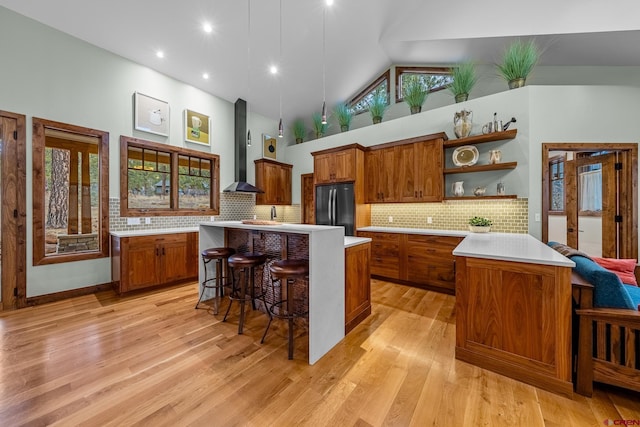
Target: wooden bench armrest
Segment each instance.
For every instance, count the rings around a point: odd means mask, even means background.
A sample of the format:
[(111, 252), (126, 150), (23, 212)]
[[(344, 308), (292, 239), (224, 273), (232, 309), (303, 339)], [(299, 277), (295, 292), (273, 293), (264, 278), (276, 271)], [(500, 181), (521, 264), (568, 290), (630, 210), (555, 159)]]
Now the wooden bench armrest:
[(585, 316), (593, 319), (594, 320), (618, 324), (624, 323), (636, 326), (640, 326), (640, 312), (638, 311), (627, 309), (603, 308), (587, 308), (575, 310), (580, 317)]

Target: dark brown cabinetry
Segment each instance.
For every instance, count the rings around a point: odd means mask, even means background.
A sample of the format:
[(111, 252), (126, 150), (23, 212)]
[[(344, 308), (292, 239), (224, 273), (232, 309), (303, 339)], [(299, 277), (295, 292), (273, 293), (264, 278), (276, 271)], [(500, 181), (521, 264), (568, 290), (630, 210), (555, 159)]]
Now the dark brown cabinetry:
[(345, 248), (345, 334), (349, 332), (371, 313), (370, 265), (371, 249), (371, 243), (362, 244)]
[(256, 205), (290, 205), (292, 201), (292, 165), (278, 162), (268, 159), (259, 159), (254, 161), (255, 165), (256, 186), (265, 192), (256, 194)]
[(301, 174), (301, 213), (302, 223), (307, 224), (315, 224), (315, 190), (313, 173)]
[(366, 204), (365, 183), (365, 148), (358, 144), (353, 144), (345, 146), (338, 147), (311, 153), (314, 158), (314, 172), (313, 174), (315, 186), (343, 182), (352, 182), (354, 187), (355, 207), (355, 228), (365, 227), (370, 225), (371, 217), (370, 205)]
[(356, 181), (357, 175), (358, 150), (363, 148), (359, 146), (354, 145), (341, 148), (335, 149), (325, 150), (321, 152), (310, 153), (314, 156), (314, 179), (316, 185), (340, 182), (349, 182)]
[(441, 201), (443, 196), (443, 176), (442, 172), (443, 146), (446, 135), (442, 133), (408, 139), (380, 145), (369, 147), (365, 160), (367, 175), (367, 187), (366, 194), (368, 203), (419, 202), (432, 202)]
[(112, 254), (112, 278), (119, 293), (189, 280), (197, 279), (198, 275), (198, 232), (162, 234), (143, 236), (120, 237), (116, 236), (111, 236)]
[(463, 237), (450, 236), (359, 231), (358, 236), (372, 238), (371, 275), (423, 288), (433, 289), (453, 294), (455, 289), (455, 258), (452, 253), (453, 249), (462, 241)]

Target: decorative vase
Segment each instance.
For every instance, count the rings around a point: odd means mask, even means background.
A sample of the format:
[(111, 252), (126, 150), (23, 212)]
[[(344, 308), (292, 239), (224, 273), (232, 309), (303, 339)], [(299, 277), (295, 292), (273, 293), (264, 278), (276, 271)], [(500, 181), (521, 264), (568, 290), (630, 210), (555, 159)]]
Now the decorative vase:
[(410, 109), (410, 111), (412, 115), (415, 114), (420, 113), (422, 108), (421, 106), (411, 106)]
[(296, 138), (295, 140), (296, 144), (299, 144), (303, 142), (303, 138)]
[(349, 125), (342, 125), (340, 126), (341, 132), (345, 132), (349, 130)]
[(516, 79), (513, 79), (508, 82), (509, 89), (513, 89), (518, 88), (525, 86), (526, 78), (520, 78)]
[(459, 197), (463, 196), (464, 194), (464, 189), (463, 185), (464, 181), (457, 181), (459, 182), (454, 182), (452, 185), (452, 192), (454, 196)]
[(471, 132), (473, 123), (472, 122), (472, 111), (463, 110), (454, 114), (454, 132), (457, 138), (463, 138), (469, 136)]
[(455, 95), (455, 102), (458, 103), (469, 100), (468, 99), (468, 93), (463, 93)]
[(381, 123), (382, 119), (383, 118), (379, 116), (375, 116), (375, 118), (374, 116), (372, 120), (374, 125), (375, 124)]
[(491, 164), (495, 164), (500, 163), (501, 159), (501, 151), (499, 150), (490, 150), (489, 153), (489, 163)]
[(469, 225), (469, 229), (471, 232), (478, 233), (486, 233), (490, 232), (491, 227), (489, 226), (477, 226)]

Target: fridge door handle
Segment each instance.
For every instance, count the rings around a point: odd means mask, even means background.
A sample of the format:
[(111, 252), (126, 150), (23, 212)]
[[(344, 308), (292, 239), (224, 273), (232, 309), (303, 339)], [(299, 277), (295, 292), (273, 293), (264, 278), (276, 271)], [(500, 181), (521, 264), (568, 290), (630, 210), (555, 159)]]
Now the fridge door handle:
[(328, 215), (329, 223), (331, 226), (333, 222), (332, 215), (332, 201), (333, 203), (332, 194), (333, 189), (330, 189), (329, 192), (327, 208), (328, 208)]
[(336, 225), (337, 221), (337, 188), (334, 188), (333, 191), (333, 213), (332, 215), (333, 225)]

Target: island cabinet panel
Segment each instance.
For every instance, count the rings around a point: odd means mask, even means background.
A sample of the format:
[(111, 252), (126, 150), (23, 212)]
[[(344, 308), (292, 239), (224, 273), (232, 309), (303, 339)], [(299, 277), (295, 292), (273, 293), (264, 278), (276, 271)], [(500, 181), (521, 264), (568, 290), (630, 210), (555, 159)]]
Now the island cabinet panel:
[(557, 266), (465, 257), (458, 257), (456, 276), (456, 358), (557, 393), (572, 395), (571, 370), (571, 301), (570, 268)]
[(196, 279), (198, 275), (198, 240), (197, 233), (178, 233), (174, 234), (165, 234), (124, 237), (112, 236), (112, 277), (118, 293)]
[(371, 238), (371, 275), (392, 279), (400, 279), (400, 267), (402, 236), (401, 234), (391, 233), (365, 232), (358, 232), (358, 236)]
[(354, 246), (345, 248), (345, 334), (349, 332), (371, 313), (370, 263), (371, 251), (371, 243), (365, 243)]
[(463, 237), (451, 236), (358, 231), (358, 236), (372, 238), (371, 275), (417, 287), (439, 291), (451, 294), (455, 293), (455, 258), (452, 253), (453, 249), (462, 241)]
[(268, 159), (259, 159), (254, 161), (255, 165), (256, 186), (265, 192), (256, 194), (256, 205), (290, 205), (292, 202), (292, 165), (278, 162)]

